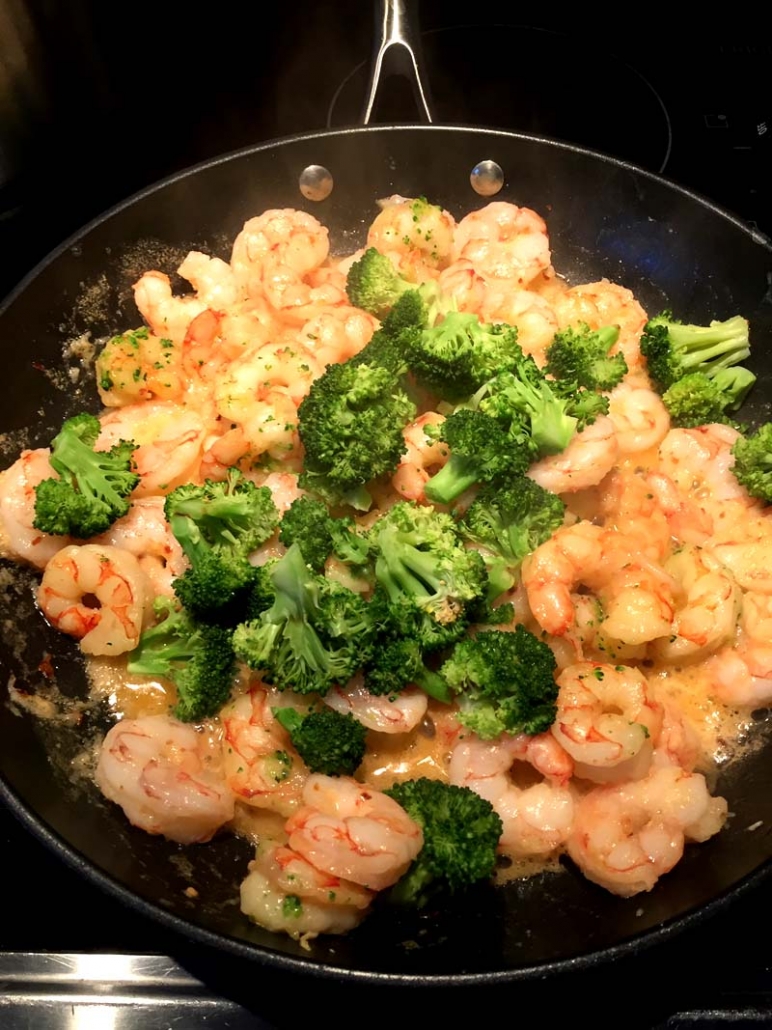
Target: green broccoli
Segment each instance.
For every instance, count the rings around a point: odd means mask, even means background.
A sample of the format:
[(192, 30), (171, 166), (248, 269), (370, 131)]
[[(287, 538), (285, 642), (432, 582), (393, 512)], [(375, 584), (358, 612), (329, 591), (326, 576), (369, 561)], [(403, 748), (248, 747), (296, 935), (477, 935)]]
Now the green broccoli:
[(523, 419), (513, 417), (508, 427), (496, 419), (479, 411), (462, 408), (452, 413), (439, 427), (436, 435), (449, 446), (450, 459), (427, 483), (424, 489), (427, 498), (435, 503), (450, 504), (474, 484), (522, 474), (536, 458), (536, 451)]
[[(407, 302), (413, 307), (419, 302), (421, 306), (420, 326), (433, 326), (437, 317), (455, 308), (452, 298), (443, 297), (434, 279), (420, 284), (411, 283), (399, 275), (389, 258), (371, 247), (350, 267), (347, 277), (346, 286), (348, 298), (352, 305), (362, 309), (382, 320), (387, 319), (400, 304), (406, 295), (413, 294), (415, 298)], [(398, 320), (403, 320), (408, 308), (404, 308)], [(392, 331), (400, 326), (396, 320), (391, 326)], [(416, 324), (411, 316), (410, 324)]]
[(412, 336), (409, 341), (408, 363), (411, 371), (420, 385), (443, 399), (454, 403), (466, 399), (500, 371), (513, 370), (524, 355), (517, 342), (517, 329), (513, 326), (481, 324), (476, 315), (463, 313), (451, 312), (437, 325)]
[(307, 496), (303, 496), (294, 500), (281, 520), (279, 539), (287, 548), (297, 542), (300, 546), (307, 564), (317, 573), (323, 572), (327, 558), (333, 554), (346, 564), (361, 566), (366, 562), (369, 548), (364, 537), (358, 534), (354, 520), (348, 517), (336, 518), (330, 515), (326, 505)]
[(628, 366), (622, 353), (609, 356), (609, 351), (619, 338), (619, 326), (608, 326), (592, 331), (586, 323), (580, 323), (576, 328), (570, 327), (556, 333), (546, 353), (547, 361), (544, 371), (560, 380), (566, 380), (592, 391), (610, 391), (627, 375)]
[(103, 533), (120, 517), (129, 511), (128, 497), (140, 480), (131, 460), (135, 445), (132, 441), (121, 441), (110, 449), (103, 451), (93, 450), (101, 429), (100, 421), (92, 414), (82, 413), (65, 421), (53, 441), (49, 463), (60, 478), (45, 479), (35, 487), (35, 506), (34, 527), (42, 532), (57, 535), (69, 535), (84, 539)]
[(235, 468), (229, 469), (226, 479), (220, 482), (208, 480), (202, 485), (187, 484), (176, 488), (166, 498), (164, 510), (173, 532), (192, 566), (173, 582), (175, 593), (186, 609), (198, 618), (228, 622), (238, 621), (244, 601), (255, 580), (256, 572), (247, 557), (270, 537), (279, 521), (279, 515), (268, 487), (257, 487)]
[(731, 449), (735, 459), (732, 470), (737, 480), (751, 495), (768, 503), (772, 503), (772, 422), (764, 424), (754, 432), (737, 440)]
[(305, 449), (305, 464), (299, 480), (302, 487), (318, 494), (329, 504), (348, 504), (360, 510), (370, 509), (372, 499), (365, 485), (378, 476), (395, 468), (406, 448), (402, 430), (415, 416), (415, 406), (399, 384), (399, 376), (388, 368), (347, 362), (329, 365), (324, 374), (315, 381), (299, 408), (299, 433)]
[(555, 720), (558, 689), (554, 677), (556, 663), (551, 648), (519, 624), (513, 632), (483, 631), (458, 643), (449, 659), (441, 666), (440, 673), (454, 691), (459, 692), (459, 721), (483, 739), (494, 739), (502, 733), (516, 734), (520, 733), (537, 734), (547, 730)]
[(486, 385), (484, 394), (479, 400), (479, 410), (507, 424), (517, 423), (527, 418), (534, 448), (538, 456), (558, 453), (567, 447), (574, 435), (607, 409), (607, 402), (600, 395), (590, 392), (583, 393), (576, 390), (573, 384), (563, 385), (548, 380), (529, 355), (519, 361), (515, 372), (502, 372)]
[(301, 549), (296, 542), (268, 571), (274, 594), (273, 603), (254, 619), (238, 626), (233, 634), (233, 646), (238, 656), (252, 668), (260, 671), (264, 680), (280, 689), (292, 689), (300, 693), (325, 693), (335, 684), (346, 683), (368, 657), (374, 633), (374, 624), (366, 603), (359, 595), (312, 572), (305, 563)]
[(446, 683), (438, 673), (428, 668), (424, 663), (421, 645), (417, 639), (397, 636), (390, 640), (380, 639), (364, 669), (364, 681), (366, 689), (372, 694), (380, 696), (395, 696), (409, 685), (416, 685), (430, 696), (444, 703), (451, 703), (452, 695)]
[(484, 562), (478, 552), (464, 547), (452, 517), (406, 501), (395, 505), (375, 522), (368, 535), (375, 559), (375, 577), (388, 601), (389, 617), (399, 636), (417, 639), (425, 650), (445, 645), (464, 631), (466, 606), (485, 595), (487, 583)]
[(562, 524), (566, 507), (558, 496), (547, 491), (530, 479), (521, 476), (510, 480), (504, 484), (484, 487), (469, 507), (460, 523), (461, 531), (472, 540), (501, 556), (510, 568), (517, 568), (524, 558), (549, 538)]
[(750, 355), (749, 327), (746, 319), (738, 315), (724, 321), (711, 321), (708, 327), (681, 323), (666, 310), (645, 324), (639, 348), (648, 361), (648, 372), (661, 393), (670, 388), (675, 382), (691, 372), (702, 372), (709, 376), (715, 375), (718, 371), (738, 364)]
[(693, 372), (678, 380), (663, 393), (662, 399), (670, 415), (672, 426), (688, 428), (713, 423), (732, 423), (726, 412), (735, 411), (740, 407), (756, 380), (756, 375), (741, 366), (719, 370), (712, 378), (701, 372)]
[(229, 631), (219, 627), (197, 622), (187, 612), (175, 609), (174, 602), (165, 598), (156, 598), (153, 610), (162, 621), (142, 633), (138, 645), (129, 655), (127, 668), (129, 673), (163, 677), (170, 680), (177, 689), (178, 699), (172, 713), (181, 720), (197, 722), (215, 715), (229, 698), (235, 676), (236, 664)]
[(333, 776), (344, 775), (353, 776), (364, 756), (366, 748), (366, 728), (350, 714), (342, 714), (327, 707), (303, 715), (293, 708), (272, 708), (275, 718), (289, 733), (293, 745), (311, 772)]
[(439, 894), (455, 892), (490, 877), (495, 869), (497, 848), (503, 829), (502, 821), (489, 802), (468, 788), (453, 786), (437, 780), (422, 778), (398, 783), (384, 793), (394, 799), (422, 829), (424, 838), (423, 847), (405, 875), (396, 883), (389, 893), (389, 901), (422, 909)]

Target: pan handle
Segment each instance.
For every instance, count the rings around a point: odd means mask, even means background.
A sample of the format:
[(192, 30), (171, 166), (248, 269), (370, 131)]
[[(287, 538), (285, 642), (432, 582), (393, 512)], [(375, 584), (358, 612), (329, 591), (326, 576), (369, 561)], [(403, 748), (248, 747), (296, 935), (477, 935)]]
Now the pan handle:
[(414, 20), (412, 6), (408, 0), (379, 0), (376, 4), (376, 36), (368, 89), (361, 122), (366, 126), (370, 123), (377, 96), (382, 80), (391, 75), (398, 74), (410, 79), (421, 121), (431, 124), (433, 120), (428, 89), (424, 84), (422, 76), (422, 59), (420, 35)]

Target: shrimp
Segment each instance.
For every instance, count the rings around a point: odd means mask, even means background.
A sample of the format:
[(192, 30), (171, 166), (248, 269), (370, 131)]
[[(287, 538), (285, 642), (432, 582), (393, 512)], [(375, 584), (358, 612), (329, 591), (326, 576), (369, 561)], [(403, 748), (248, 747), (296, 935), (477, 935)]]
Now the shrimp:
[(223, 779), (216, 769), (216, 753), (207, 747), (206, 737), (193, 728), (165, 715), (155, 715), (136, 719), (123, 719), (109, 730), (101, 747), (95, 777), (97, 785), (105, 797), (120, 805), (130, 823), (151, 834), (161, 834), (173, 841), (184, 844), (207, 842), (234, 814), (234, 800)]
[(303, 789), (304, 806), (289, 819), (286, 825), (289, 846), (319, 870), (377, 891), (393, 885), (406, 871), (423, 846), (423, 831), (392, 798), (349, 777), (332, 777), (313, 773), (307, 780)]
[(197, 382), (207, 382), (213, 379), (231, 362), (268, 343), (275, 326), (275, 319), (268, 313), (266, 302), (247, 301), (224, 312), (218, 312), (208, 308), (193, 319), (188, 328), (183, 342), (182, 355), (182, 366), (190, 380), (189, 387)]
[(57, 552), (47, 564), (37, 592), (37, 601), (46, 618), (55, 628), (79, 639), (81, 649), (85, 654), (115, 656), (132, 650), (137, 646), (150, 599), (149, 584), (136, 558), (124, 550), (106, 545), (87, 544), (82, 546), (70, 545)]
[(525, 354), (532, 356), (540, 368), (546, 364), (546, 352), (558, 329), (557, 320), (548, 302), (537, 293), (527, 290), (514, 290), (507, 284), (492, 284), (487, 287), (484, 298), (480, 306), (480, 319), (484, 322), (503, 322), (516, 326), (518, 331), (517, 342)]
[(593, 330), (612, 325), (617, 325), (621, 331), (611, 353), (622, 352), (630, 370), (641, 367), (640, 337), (648, 316), (629, 289), (603, 279), (596, 282), (576, 286), (554, 294), (552, 304), (561, 330), (584, 322)]
[(545, 489), (558, 494), (576, 492), (598, 484), (615, 465), (619, 452), (614, 424), (608, 416), (600, 416), (590, 425), (574, 436), (565, 450), (560, 453), (542, 458), (528, 469), (526, 475)]
[(661, 702), (663, 715), (661, 729), (655, 741), (652, 756), (652, 767), (675, 766), (688, 772), (693, 771), (700, 757), (701, 750), (698, 734), (685, 715), (672, 703), (665, 699)]
[(172, 581), (184, 572), (188, 564), (181, 547), (164, 515), (164, 497), (143, 497), (133, 501), (127, 514), (116, 521), (107, 532), (93, 539), (92, 543), (110, 545), (134, 555), (151, 586), (154, 596), (174, 596)]
[(606, 635), (625, 644), (636, 645), (662, 636), (669, 631), (673, 615), (673, 590), (678, 586), (671, 576), (637, 549), (637, 541), (620, 533), (602, 529), (585, 521), (562, 528), (523, 561), (522, 576), (531, 610), (539, 626), (551, 635), (564, 636), (576, 623), (571, 591), (580, 583), (598, 591), (604, 612), (603, 630)]
[(189, 326), (193, 319), (209, 306), (195, 296), (173, 297), (170, 279), (166, 274), (158, 271), (148, 271), (143, 274), (133, 287), (136, 306), (156, 337), (160, 339), (170, 339), (175, 346), (182, 344)]
[(178, 268), (178, 274), (189, 282), (193, 287), (199, 300), (209, 308), (220, 310), (230, 307), (238, 301), (238, 291), (233, 270), (229, 264), (221, 259), (196, 251), (190, 251)]
[(598, 489), (599, 507), (604, 529), (611, 529), (637, 541), (639, 551), (654, 560), (662, 560), (669, 552), (672, 540), (671, 525), (656, 493), (651, 487), (650, 478), (638, 472), (615, 470), (606, 477)]
[[(449, 771), (451, 785), (469, 788), (490, 802), (502, 820), (503, 830), (499, 843), (499, 850), (515, 856), (549, 855), (564, 843), (572, 827), (574, 804), (571, 792), (566, 785), (573, 770), (572, 760), (549, 734), (543, 734), (529, 740), (517, 737), (488, 742), (466, 735), (455, 747), (451, 755)], [(508, 773), (515, 761), (525, 761), (545, 777), (545, 781), (525, 787), (518, 786)]]
[(289, 847), (270, 841), (260, 842), (255, 858), (249, 865), (249, 873), (241, 885), (241, 910), (258, 925), (274, 932), (285, 932), (294, 939), (309, 939), (321, 934), (342, 934), (352, 929), (361, 921), (374, 896), (372, 892), (358, 885), (317, 869)]
[(428, 705), (428, 695), (417, 687), (409, 687), (401, 692), (393, 699), (387, 696), (372, 695), (364, 686), (361, 675), (357, 675), (344, 687), (336, 686), (325, 696), (324, 701), (330, 708), (343, 714), (350, 714), (368, 729), (387, 734), (408, 733), (421, 723), (426, 713)]
[(702, 545), (711, 537), (714, 531), (714, 522), (712, 517), (690, 498), (681, 496), (676, 486), (669, 477), (659, 472), (653, 472), (645, 475), (645, 485), (666, 519), (673, 539), (679, 543)]
[(670, 478), (682, 495), (695, 501), (707, 514), (717, 518), (726, 502), (738, 502), (741, 508), (759, 508), (759, 502), (753, 500), (732, 474), (734, 459), (731, 449), (740, 434), (729, 425), (711, 424), (692, 429), (673, 429), (668, 432), (659, 448), (658, 470)]
[(270, 490), (273, 502), (282, 514), (287, 511), (294, 501), (306, 494), (298, 485), (298, 475), (285, 472), (272, 472), (265, 475), (258, 484), (266, 487)]
[(108, 413), (101, 418), (101, 431), (95, 446), (99, 450), (107, 450), (120, 440), (131, 439), (137, 445), (132, 457), (141, 480), (132, 493), (135, 498), (168, 493), (178, 485), (196, 480), (205, 440), (206, 424), (202, 415), (190, 408), (181, 408), (173, 402), (153, 402), (124, 406)]
[(477, 273), (471, 261), (464, 259), (449, 264), (439, 275), (438, 286), (442, 295), (453, 299), (459, 311), (470, 313), (479, 314), (487, 292), (485, 280)]
[(171, 339), (159, 338), (144, 327), (112, 338), (106, 344), (96, 360), (96, 380), (102, 402), (108, 407), (119, 407), (149, 400), (173, 401), (181, 398), (184, 390), (180, 350)]
[(725, 704), (758, 707), (772, 703), (772, 598), (769, 594), (750, 591), (743, 595), (737, 638), (735, 648), (725, 648), (708, 661), (706, 666), (713, 694)]
[(653, 644), (656, 656), (666, 661), (678, 661), (684, 658), (703, 657), (733, 638), (740, 609), (740, 592), (733, 579), (715, 558), (703, 549), (688, 546), (673, 555), (665, 564), (665, 569), (680, 583), (685, 596), (685, 603), (676, 610), (672, 626), (668, 636)]
[(222, 708), (220, 718), (223, 728), (223, 772), (230, 791), (239, 800), (250, 806), (269, 809), (288, 816), (300, 806), (303, 785), (309, 773), (304, 763), (291, 744), (289, 736), (273, 715), (272, 708), (284, 706), (291, 702), (277, 691), (262, 685), (256, 685)]
[[(557, 680), (559, 688), (556, 719), (550, 731), (563, 749), (578, 763), (577, 776), (593, 779), (596, 771), (619, 767), (618, 771), (628, 778), (632, 775), (646, 775), (652, 751), (647, 742), (658, 735), (662, 721), (662, 707), (655, 699), (645, 677), (635, 668), (590, 662), (580, 662), (562, 671)], [(633, 764), (633, 760), (645, 749), (644, 761)]]
[(446, 418), (435, 411), (427, 411), (403, 429), (403, 436), (406, 446), (406, 452), (401, 456), (399, 465), (391, 479), (392, 487), (405, 499), (419, 503), (427, 503), (424, 491), (426, 483), (446, 462), (449, 456), (448, 446), (442, 441), (431, 438), (424, 432), (427, 426), (440, 426)]
[(468, 259), (475, 271), (486, 281), (507, 281), (513, 287), (524, 288), (541, 273), (552, 265), (546, 223), (535, 211), (504, 202), (492, 202), (485, 207), (464, 217), (455, 228), (451, 258), (452, 262)]
[(595, 787), (578, 802), (573, 829), (567, 840), (568, 854), (587, 878), (615, 894), (626, 898), (652, 889), (660, 876), (670, 871), (681, 858), (686, 840), (704, 841), (719, 831), (726, 818), (727, 806), (725, 799), (710, 796), (703, 776), (670, 766), (653, 769), (645, 779), (621, 784)]
[(670, 429), (670, 418), (667, 410), (658, 394), (646, 387), (635, 385), (628, 382), (622, 382), (609, 394), (609, 417), (614, 425), (620, 455), (635, 454), (652, 449), (660, 444)]
[(71, 543), (71, 537), (45, 534), (34, 527), (35, 514), (36, 486), (47, 478), (59, 478), (49, 463), (50, 451), (47, 447), (33, 450), (24, 450), (14, 463), (0, 474), (0, 552), (3, 556), (28, 563), (42, 569), (59, 550)]
[(323, 311), (306, 323), (299, 331), (298, 338), (304, 349), (310, 353), (322, 369), (332, 363), (344, 362), (358, 353), (368, 343), (378, 323), (371, 314), (345, 305), (328, 311)]
[(713, 519), (714, 528), (710, 539), (706, 543), (713, 555), (730, 571), (742, 589), (772, 595), (772, 511), (768, 507), (761, 509), (747, 508), (740, 502), (726, 502), (720, 509)]
[(444, 269), (449, 263), (454, 237), (455, 221), (448, 212), (422, 198), (412, 199), (394, 197), (386, 202), (368, 230), (367, 244), (393, 259), (398, 270), (408, 279), (415, 281), (418, 275), (426, 277), (428, 269)]
[(308, 213), (292, 209), (272, 209), (246, 222), (234, 243), (230, 262), (236, 283), (244, 296), (260, 298), (266, 278), (276, 273), (287, 274), (296, 280), (322, 265), (329, 254), (328, 230), (318, 220)]

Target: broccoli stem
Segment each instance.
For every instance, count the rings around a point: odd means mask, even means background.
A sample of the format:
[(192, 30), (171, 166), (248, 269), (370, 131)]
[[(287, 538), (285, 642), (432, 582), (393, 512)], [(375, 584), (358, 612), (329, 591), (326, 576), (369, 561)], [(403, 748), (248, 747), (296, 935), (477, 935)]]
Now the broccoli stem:
[(475, 460), (467, 456), (457, 454), (451, 456), (447, 463), (433, 476), (426, 485), (425, 490), (426, 497), (433, 502), (448, 505), (458, 498), (464, 491), (472, 487), (479, 480), (479, 466)]

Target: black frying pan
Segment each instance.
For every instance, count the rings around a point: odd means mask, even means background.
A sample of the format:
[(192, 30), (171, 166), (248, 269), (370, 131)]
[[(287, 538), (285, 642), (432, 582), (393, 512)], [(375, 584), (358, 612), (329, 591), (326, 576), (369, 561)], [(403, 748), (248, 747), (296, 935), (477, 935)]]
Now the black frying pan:
[[(235, 153), (160, 183), (96, 220), (48, 257), (15, 291), (0, 310), (0, 336), (4, 347), (3, 429), (11, 435), (4, 464), (24, 445), (46, 445), (62, 419), (83, 406), (75, 387), (45, 373), (61, 366), (64, 341), (89, 330), (95, 337), (138, 323), (129, 288), (139, 272), (162, 262), (168, 272), (191, 246), (224, 257), (245, 219), (269, 207), (302, 207), (330, 227), (333, 252), (347, 252), (362, 244), (379, 196), (424, 194), (459, 216), (482, 203), (470, 187), (470, 172), (483, 158), (496, 160), (505, 173), (505, 185), (498, 198), (535, 208), (547, 218), (555, 266), (574, 283), (608, 277), (631, 288), (650, 312), (669, 304), (682, 317), (696, 322), (740, 312), (750, 319), (758, 384), (745, 417), (766, 420), (772, 391), (767, 350), (772, 340), (772, 243), (702, 198), (630, 165), (571, 145), (510, 133), (463, 128), (417, 126), (355, 129), (293, 137)], [(0, 792), (19, 817), (63, 858), (123, 901), (192, 937), (267, 965), (326, 975), (447, 983), (517, 979), (591, 962), (662, 938), (758, 880), (772, 855), (772, 807), (768, 754), (762, 748), (722, 774), (717, 785), (734, 815), (723, 832), (707, 843), (687, 850), (684, 860), (648, 895), (619, 900), (569, 870), (497, 889), (484, 887), (418, 922), (400, 921), (390, 911), (376, 911), (349, 937), (316, 940), (310, 951), (252, 925), (239, 913), (237, 896), (251, 848), (232, 837), (187, 850), (137, 830), (89, 784), (74, 785), (66, 770), (88, 725), (75, 729), (16, 714), (5, 702), (0, 707)], [(0, 650), (3, 677), (32, 692), (48, 685), (46, 655), (52, 655), (57, 687), (72, 698), (83, 695), (86, 683), (74, 644), (46, 626), (33, 604), (32, 577), (15, 568), (2, 600), (3, 640)], [(298, 189), (299, 174), (314, 163), (331, 171), (335, 189), (323, 202), (305, 201)], [(96, 409), (94, 382), (82, 385), (89, 405)], [(194, 900), (183, 892), (191, 885), (199, 892)]]

